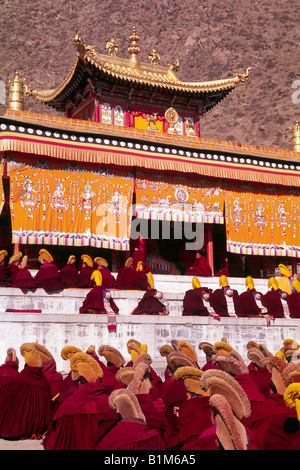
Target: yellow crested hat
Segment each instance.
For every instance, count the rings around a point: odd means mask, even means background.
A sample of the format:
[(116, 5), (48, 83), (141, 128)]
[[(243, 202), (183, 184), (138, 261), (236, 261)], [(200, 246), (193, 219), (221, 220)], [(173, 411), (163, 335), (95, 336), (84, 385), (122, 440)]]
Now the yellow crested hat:
[(96, 270), (94, 271), (93, 272), (91, 276), (91, 280), (94, 280), (96, 285), (97, 286), (101, 286), (102, 284), (102, 276), (100, 271)]
[(229, 286), (229, 283), (227, 277), (225, 275), (221, 275), (223, 276), (220, 276), (219, 282), (219, 286), (225, 287)]
[(4, 260), (4, 259), (7, 255), (8, 254), (6, 250), (1, 250), (0, 253), (0, 262)]
[(46, 262), (51, 263), (53, 260), (53, 258), (51, 254), (45, 249), (41, 249), (39, 252), (40, 257), (42, 257)]
[(254, 289), (254, 282), (252, 277), (251, 276), (247, 276), (246, 280), (245, 281), (245, 286), (249, 288), (250, 290), (253, 289)]
[(147, 277), (148, 283), (150, 288), (152, 289), (156, 288), (154, 286), (154, 280), (153, 276), (151, 272), (150, 271), (147, 275)]
[(76, 260), (76, 259), (75, 255), (70, 255), (68, 259), (67, 265), (68, 264), (74, 264)]
[(20, 252), (15, 253), (14, 256), (13, 254), (9, 260), (9, 264), (14, 262), (15, 261), (19, 261), (22, 256), (22, 253)]
[(291, 277), (292, 275), (290, 271), (285, 265), (281, 264), (278, 265), (278, 267), (280, 268), (280, 272), (283, 276), (284, 275), (288, 277)]
[(136, 268), (136, 271), (142, 271), (143, 269), (143, 262), (141, 261), (139, 261)]
[(188, 392), (194, 393), (198, 395), (204, 396), (208, 396), (209, 392), (202, 389), (200, 385), (200, 379), (203, 374), (202, 370), (195, 367), (187, 366), (182, 366), (175, 371), (174, 376), (174, 380), (183, 380), (185, 387)]
[(193, 277), (192, 281), (192, 285), (193, 289), (198, 288), (202, 287), (201, 286), (201, 284), (198, 278), (197, 277)]
[(128, 267), (132, 266), (133, 263), (133, 259), (134, 258), (130, 257), (126, 260), (125, 265), (125, 267)]
[(108, 263), (104, 258), (100, 257), (96, 257), (94, 260), (95, 263), (99, 266), (108, 267)]
[(268, 288), (272, 288), (271, 287), (275, 290), (278, 290), (279, 286), (278, 285), (277, 279), (276, 281), (275, 277), (270, 277), (268, 281)]
[(103, 371), (99, 363), (93, 358), (89, 354), (82, 352), (77, 352), (71, 357), (70, 362), (70, 367), (72, 371), (77, 372), (80, 376), (85, 378), (89, 382), (95, 382), (103, 377)]
[(91, 257), (89, 255), (83, 254), (81, 257), (82, 261), (90, 267), (93, 267), (93, 261)]

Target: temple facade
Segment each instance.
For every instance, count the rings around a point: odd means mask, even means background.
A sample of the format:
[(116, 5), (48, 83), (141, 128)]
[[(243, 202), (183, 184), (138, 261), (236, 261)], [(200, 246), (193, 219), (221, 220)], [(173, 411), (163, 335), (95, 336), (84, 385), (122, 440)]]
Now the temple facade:
[[(42, 90), (31, 89), (18, 73), (11, 79), (8, 109), (0, 118), (1, 226), (1, 244), (8, 252), (21, 251), (28, 256), (28, 267), (37, 268), (38, 249), (44, 246), (51, 250), (58, 265), (63, 265), (72, 253), (79, 259), (82, 252), (107, 258), (113, 272), (117, 272), (134, 249), (142, 247), (146, 251), (147, 263), (154, 273), (181, 275), (193, 263), (195, 250), (203, 248), (213, 273), (217, 274), (227, 262), (230, 276), (264, 278), (274, 275), (276, 268), (281, 261), (295, 272), (300, 255), (300, 160), (298, 123), (293, 129), (292, 149), (278, 149), (203, 138), (201, 134), (201, 117), (232, 92), (239, 93), (239, 86), (249, 79), (250, 68), (229, 78), (205, 82), (183, 82), (175, 75), (180, 65), (178, 59), (166, 66), (160, 64), (161, 59), (157, 50), (148, 51), (149, 63), (139, 62), (139, 37), (134, 27), (129, 39), (128, 58), (118, 58), (118, 44), (113, 38), (106, 44), (107, 54), (100, 54), (76, 33), (74, 39), (76, 54), (74, 64), (65, 80), (56, 89)], [(24, 95), (60, 112), (60, 116), (27, 112), (24, 108)]]

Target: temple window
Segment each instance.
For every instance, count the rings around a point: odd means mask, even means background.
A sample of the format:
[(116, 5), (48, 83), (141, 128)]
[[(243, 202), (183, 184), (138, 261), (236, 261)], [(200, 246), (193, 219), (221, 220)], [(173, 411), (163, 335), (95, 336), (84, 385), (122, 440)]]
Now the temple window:
[(110, 104), (106, 103), (102, 103), (101, 108), (101, 122), (104, 124), (111, 124), (113, 123), (112, 116), (112, 107)]

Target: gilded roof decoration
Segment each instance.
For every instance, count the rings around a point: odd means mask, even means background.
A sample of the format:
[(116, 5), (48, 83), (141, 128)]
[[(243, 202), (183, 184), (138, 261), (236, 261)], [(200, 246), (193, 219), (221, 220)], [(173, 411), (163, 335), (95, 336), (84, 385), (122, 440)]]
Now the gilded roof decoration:
[(97, 52), (94, 46), (88, 45), (79, 35), (77, 30), (74, 38), (74, 42), (77, 49), (78, 55), (73, 66), (65, 80), (56, 88), (42, 91), (31, 89), (27, 91), (27, 95), (34, 96), (37, 100), (48, 103), (58, 98), (61, 94), (70, 93), (79, 81), (81, 74), (83, 74), (83, 63), (87, 63), (108, 77), (124, 81), (134, 85), (141, 85), (145, 87), (158, 87), (172, 94), (181, 93), (189, 94), (194, 96), (211, 93), (230, 91), (235, 88), (238, 83), (248, 80), (249, 74), (251, 69), (250, 67), (243, 73), (237, 73), (230, 78), (208, 81), (182, 81), (177, 78), (175, 74), (179, 67), (179, 61), (178, 59), (172, 63), (167, 67), (158, 64), (160, 57), (155, 49), (149, 52), (150, 64), (139, 62), (137, 58), (140, 51), (138, 44), (139, 39), (133, 27), (133, 32), (129, 39), (131, 44), (128, 50), (131, 59), (122, 58), (116, 56), (117, 47), (118, 45), (115, 40), (111, 40), (106, 45), (109, 52), (107, 55)]

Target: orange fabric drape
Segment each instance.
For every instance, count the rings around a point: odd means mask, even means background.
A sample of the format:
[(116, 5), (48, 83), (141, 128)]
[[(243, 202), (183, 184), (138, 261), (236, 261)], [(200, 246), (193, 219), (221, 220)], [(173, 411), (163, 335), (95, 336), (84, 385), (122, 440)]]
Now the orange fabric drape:
[(223, 214), (223, 203), (224, 205), (223, 191), (220, 187), (203, 179), (195, 178), (192, 182), (192, 179), (181, 176), (179, 183), (177, 176), (158, 174), (154, 178), (138, 172), (136, 182), (136, 216), (145, 219), (150, 219), (206, 223), (224, 223)]
[(224, 191), (225, 201), (225, 212), (227, 235), (227, 245), (228, 251), (236, 253), (245, 254), (281, 256), (291, 256), (298, 257), (300, 254), (300, 197), (293, 194), (271, 194), (255, 192), (229, 191)]
[(51, 169), (36, 169), (27, 165), (9, 163), (9, 174), (11, 182), (10, 200), (13, 242), (20, 243), (61, 244), (59, 245), (82, 246), (88, 245), (123, 250), (129, 250), (129, 243), (132, 207), (133, 179), (114, 174), (99, 174), (87, 171), (74, 171)]

